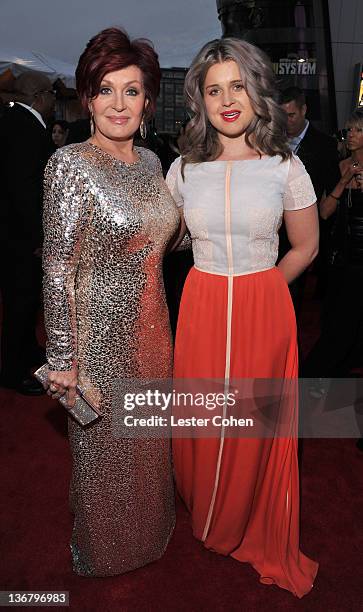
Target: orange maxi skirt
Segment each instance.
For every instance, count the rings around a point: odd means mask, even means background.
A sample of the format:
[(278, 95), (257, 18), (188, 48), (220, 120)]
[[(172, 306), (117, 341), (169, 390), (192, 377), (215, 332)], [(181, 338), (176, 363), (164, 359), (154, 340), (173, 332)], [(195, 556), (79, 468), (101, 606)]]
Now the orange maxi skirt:
[[(194, 535), (208, 548), (224, 555), (229, 555), (242, 562), (249, 562), (259, 573), (261, 582), (280, 586), (301, 597), (310, 591), (319, 565), (299, 550), (299, 478), (297, 456), (297, 440), (295, 435), (290, 437), (248, 438), (224, 438), (221, 447), (221, 438), (173, 439), (173, 457), (177, 488), (191, 514)], [(286, 282), (277, 268), (245, 275), (230, 277), (211, 274), (192, 268), (186, 281), (180, 307), (175, 350), (174, 378), (224, 379), (227, 359), (230, 378), (295, 379), (298, 375), (297, 344), (295, 314)], [(297, 415), (291, 415), (296, 422)]]

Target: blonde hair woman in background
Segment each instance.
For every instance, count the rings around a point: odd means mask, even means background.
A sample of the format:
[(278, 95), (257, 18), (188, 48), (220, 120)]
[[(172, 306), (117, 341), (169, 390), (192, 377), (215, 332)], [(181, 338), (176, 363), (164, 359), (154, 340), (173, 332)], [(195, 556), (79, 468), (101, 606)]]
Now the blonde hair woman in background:
[[(332, 191), (320, 202), (320, 214), (323, 219), (327, 219), (336, 214), (331, 240), (329, 264), (330, 270), (328, 279), (321, 335), (307, 357), (303, 369), (303, 376), (317, 379), (311, 390), (312, 397), (321, 397), (325, 392), (323, 378), (348, 376), (353, 366), (362, 364), (355, 361), (362, 342), (363, 316), (363, 110), (357, 110), (352, 113), (347, 122), (347, 138), (346, 142), (350, 155), (340, 162), (341, 178)], [(356, 416), (361, 437), (357, 443), (358, 449), (363, 451), (363, 418), (362, 409), (358, 401)]]

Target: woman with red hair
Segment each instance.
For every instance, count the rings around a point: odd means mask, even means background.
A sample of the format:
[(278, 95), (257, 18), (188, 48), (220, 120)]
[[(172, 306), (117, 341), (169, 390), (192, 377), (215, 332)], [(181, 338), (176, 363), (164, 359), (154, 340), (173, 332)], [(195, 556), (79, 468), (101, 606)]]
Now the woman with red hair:
[(56, 152), (48, 164), (45, 177), (44, 228), (44, 293), (47, 336), (47, 358), (49, 366), (48, 391), (55, 399), (65, 394), (69, 405), (74, 405), (77, 383), (85, 388), (104, 416), (86, 429), (69, 420), (69, 436), (73, 459), (70, 499), (75, 518), (71, 546), (75, 571), (80, 575), (107, 576), (126, 572), (159, 558), (164, 552), (174, 527), (175, 518), (169, 440), (122, 437), (113, 414), (115, 381), (123, 379), (144, 379), (167, 378), (171, 376), (172, 346), (162, 276), (162, 261), (166, 246), (179, 225), (179, 214), (164, 182), (159, 160), (150, 150), (133, 146), (134, 134), (139, 130), (145, 137), (146, 123), (154, 111), (160, 83), (160, 69), (155, 51), (147, 40), (130, 40), (126, 33), (111, 27), (92, 38), (80, 58), (76, 73), (78, 94), (84, 107), (90, 113), (92, 136), (87, 142), (66, 146)]

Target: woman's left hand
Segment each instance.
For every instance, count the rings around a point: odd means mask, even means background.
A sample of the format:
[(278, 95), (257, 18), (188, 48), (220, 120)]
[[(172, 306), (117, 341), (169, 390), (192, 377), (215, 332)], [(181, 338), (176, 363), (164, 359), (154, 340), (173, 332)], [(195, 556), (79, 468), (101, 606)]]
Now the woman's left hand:
[(67, 405), (72, 408), (75, 403), (78, 374), (77, 368), (74, 366), (70, 371), (49, 371), (47, 385), (44, 385), (48, 394), (54, 399), (58, 399), (66, 394)]
[(355, 179), (359, 188), (363, 191), (363, 168), (360, 173), (355, 175)]

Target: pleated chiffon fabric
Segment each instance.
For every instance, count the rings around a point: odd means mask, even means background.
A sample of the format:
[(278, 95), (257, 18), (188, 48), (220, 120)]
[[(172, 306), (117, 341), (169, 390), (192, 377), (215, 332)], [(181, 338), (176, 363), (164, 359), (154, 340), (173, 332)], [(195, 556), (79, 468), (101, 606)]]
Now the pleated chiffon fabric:
[[(292, 401), (290, 418), (292, 435), (287, 437), (245, 438), (223, 438), (223, 432), (219, 438), (173, 439), (174, 467), (177, 487), (192, 516), (193, 533), (207, 548), (242, 562), (248, 562), (260, 573), (260, 582), (279, 585), (301, 598), (312, 588), (318, 565), (301, 552), (299, 546), (299, 478), (297, 456), (297, 403)], [(279, 379), (296, 380), (298, 375), (296, 328), (295, 316), (287, 284), (279, 270), (274, 267), (268, 270), (245, 275), (225, 276), (203, 272), (193, 267), (187, 279), (181, 303), (176, 340), (174, 374), (175, 379), (222, 379), (226, 377), (226, 362), (230, 379)]]

